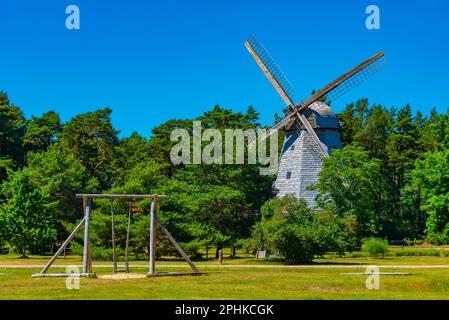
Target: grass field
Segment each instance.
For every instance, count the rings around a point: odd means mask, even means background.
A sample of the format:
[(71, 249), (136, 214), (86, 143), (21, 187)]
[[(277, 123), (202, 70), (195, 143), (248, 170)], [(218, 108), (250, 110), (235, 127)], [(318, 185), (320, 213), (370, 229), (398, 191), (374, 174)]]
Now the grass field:
[[(110, 279), (81, 279), (80, 290), (67, 290), (66, 285), (66, 278), (31, 278), (32, 273), (38, 272), (49, 257), (33, 257), (22, 259), (9, 255), (0, 256), (0, 299), (445, 299), (449, 298), (449, 256), (411, 256), (399, 257), (393, 256), (382, 259), (373, 259), (368, 257), (342, 258), (328, 256), (315, 260), (313, 264), (302, 266), (285, 266), (278, 260), (257, 260), (248, 256), (225, 260), (225, 264), (220, 266), (213, 260), (196, 262), (199, 269), (208, 274), (199, 276), (170, 277), (114, 280)], [(381, 272), (407, 272), (411, 275), (380, 275), (380, 290), (368, 290), (365, 286), (366, 275), (349, 275), (343, 273), (362, 272), (369, 265), (381, 266)], [(178, 261), (159, 261), (157, 267), (159, 271), (187, 271), (185, 263)], [(65, 272), (64, 265), (80, 265), (80, 257), (59, 258), (52, 270), (56, 272)], [(109, 262), (94, 262), (94, 269), (98, 275), (109, 275), (112, 269)], [(132, 261), (130, 272), (144, 274), (148, 271), (147, 261)]]

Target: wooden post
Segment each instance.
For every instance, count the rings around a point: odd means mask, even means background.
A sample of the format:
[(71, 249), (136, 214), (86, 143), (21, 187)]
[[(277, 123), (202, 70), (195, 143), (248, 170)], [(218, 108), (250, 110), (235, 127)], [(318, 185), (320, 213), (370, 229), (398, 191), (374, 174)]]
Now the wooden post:
[(131, 216), (131, 208), (132, 204), (130, 200), (128, 203), (128, 223), (126, 240), (125, 249), (125, 270), (128, 274), (129, 272), (129, 258), (128, 254), (129, 248), (130, 234)]
[(112, 232), (112, 246), (113, 264), (113, 273), (116, 273), (117, 271), (117, 267), (116, 248), (115, 227), (115, 221), (113, 204), (113, 200), (111, 198), (111, 222), (112, 228), (111, 226)]
[(223, 252), (221, 248), (218, 253), (219, 263), (221, 266), (223, 263)]
[(91, 250), (91, 241), (89, 237), (88, 246), (88, 272), (86, 273), (91, 274), (92, 274), (92, 266), (93, 264)]
[(150, 216), (150, 242), (149, 263), (149, 274), (154, 275), (155, 273), (155, 232), (156, 214), (157, 196), (154, 196), (151, 203)]
[(89, 253), (89, 225), (90, 221), (91, 205), (91, 200), (92, 199), (88, 198), (86, 199), (85, 218), (84, 240), (83, 259), (83, 273), (88, 273), (89, 267), (89, 258), (90, 260)]

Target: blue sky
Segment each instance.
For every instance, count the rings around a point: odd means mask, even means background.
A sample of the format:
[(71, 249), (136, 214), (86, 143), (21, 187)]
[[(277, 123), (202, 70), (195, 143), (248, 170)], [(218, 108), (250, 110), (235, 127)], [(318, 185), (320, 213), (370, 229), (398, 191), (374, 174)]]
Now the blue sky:
[[(193, 118), (217, 104), (238, 111), (245, 111), (248, 105), (253, 105), (260, 112), (262, 124), (272, 124), (274, 113), (282, 111), (283, 103), (250, 56), (243, 44), (248, 35), (254, 34), (263, 42), (295, 87), (295, 96), (299, 100), (306, 99), (313, 88), (318, 89), (363, 60), (382, 49), (387, 56), (387, 65), (377, 75), (334, 102), (332, 106), (338, 113), (347, 103), (366, 96), (371, 102), (400, 107), (408, 103), (425, 114), (434, 106), (442, 113), (449, 107), (449, 0), (407, 1), (354, 0), (336, 1), (234, 1), (178, 1), (135, 1), (90, 0), (50, 1), (0, 0), (0, 37), (2, 45), (0, 53), (0, 90), (8, 92), (13, 103), (21, 107), (27, 116), (39, 115), (50, 109), (56, 110), (65, 122), (76, 114), (107, 106), (113, 109), (112, 119), (115, 127), (122, 131), (121, 137), (135, 130), (145, 136), (149, 136), (151, 128), (171, 118)], [(81, 12), (81, 30), (65, 29), (65, 7), (70, 4), (78, 5)], [(380, 7), (381, 30), (365, 29), (365, 9), (370, 3)]]

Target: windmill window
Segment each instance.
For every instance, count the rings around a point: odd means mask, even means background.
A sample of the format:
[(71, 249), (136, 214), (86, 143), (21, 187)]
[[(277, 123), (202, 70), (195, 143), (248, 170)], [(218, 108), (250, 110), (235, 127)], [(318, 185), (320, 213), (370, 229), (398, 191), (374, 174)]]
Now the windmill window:
[(292, 145), (290, 149), (290, 150), (294, 150), (295, 149), (295, 145)]
[(288, 171), (286, 177), (288, 179), (292, 178), (291, 177), (291, 171)]

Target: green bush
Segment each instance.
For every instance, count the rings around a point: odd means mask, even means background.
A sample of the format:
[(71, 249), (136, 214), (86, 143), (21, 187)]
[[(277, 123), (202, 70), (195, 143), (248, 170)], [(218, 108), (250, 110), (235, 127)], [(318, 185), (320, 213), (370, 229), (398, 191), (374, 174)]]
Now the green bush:
[[(193, 240), (185, 243), (180, 244), (183, 250), (188, 256), (192, 257), (201, 258), (201, 254), (199, 252), (200, 248), (204, 247), (204, 242), (200, 240), (194, 239)], [(174, 252), (176, 256), (180, 256), (180, 254), (176, 251), (174, 251)], [(173, 248), (174, 250), (174, 247), (170, 244)]]
[(369, 253), (365, 252), (358, 251), (354, 251), (352, 252), (347, 252), (344, 256), (344, 257), (349, 258), (356, 258), (365, 257), (369, 256)]
[(388, 251), (388, 241), (385, 240), (381, 238), (372, 237), (370, 238), (366, 238), (362, 240), (362, 250), (369, 253), (370, 256), (375, 257), (380, 256), (384, 257), (385, 255)]
[(333, 251), (340, 255), (346, 251), (350, 246), (350, 242), (345, 232), (345, 223), (343, 222), (333, 214), (327, 211), (316, 212), (308, 208), (305, 200), (297, 198), (293, 196), (285, 196), (287, 197), (271, 199), (262, 206), (262, 220), (254, 226), (252, 237), (252, 242), (256, 249), (267, 249), (271, 252), (278, 252), (285, 258), (285, 262), (291, 264), (309, 262), (316, 256), (322, 255), (327, 252)]
[(244, 254), (248, 254), (250, 253), (252, 248), (252, 244), (250, 239), (238, 239), (235, 243), (236, 250), (237, 249), (241, 249)]
[[(95, 246), (91, 246), (91, 254), (92, 260), (97, 261), (113, 261), (112, 248), (107, 248)], [(70, 244), (70, 249), (73, 254), (79, 255), (83, 256), (83, 245), (74, 242)], [(124, 260), (124, 251), (121, 247), (116, 247), (116, 252), (117, 260), (120, 261)], [(129, 259), (131, 260), (135, 260), (130, 256)]]

